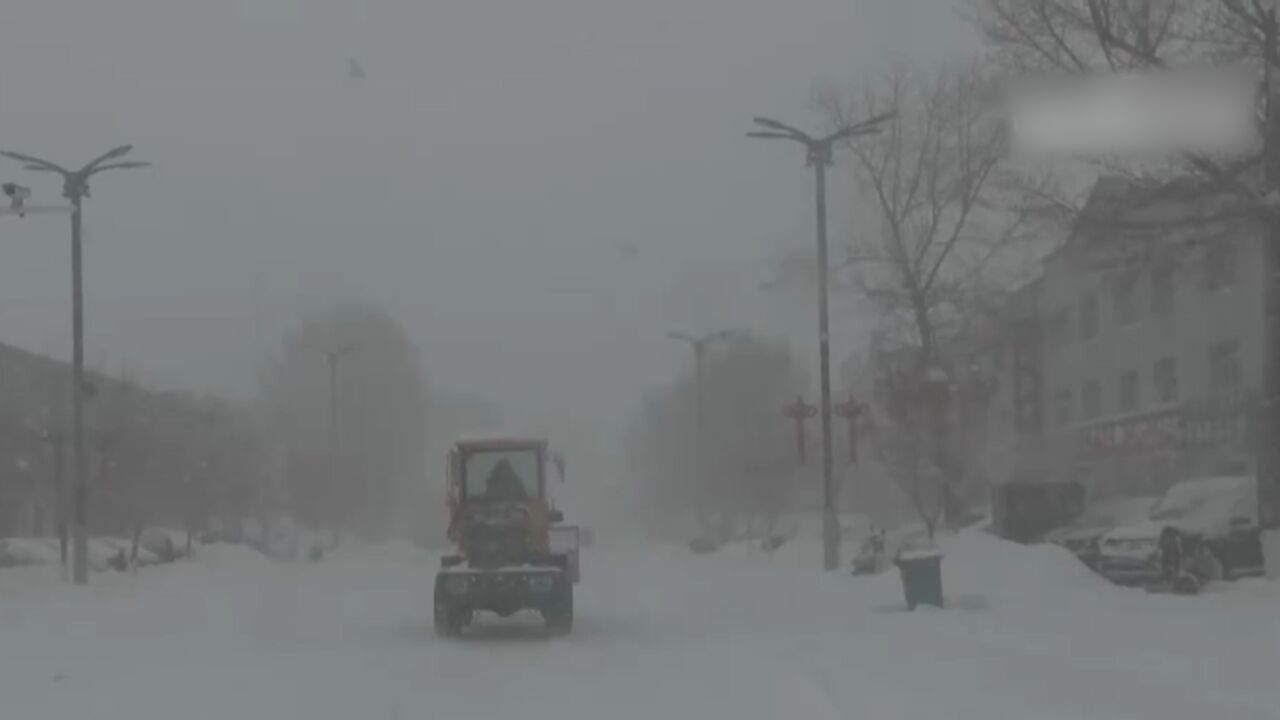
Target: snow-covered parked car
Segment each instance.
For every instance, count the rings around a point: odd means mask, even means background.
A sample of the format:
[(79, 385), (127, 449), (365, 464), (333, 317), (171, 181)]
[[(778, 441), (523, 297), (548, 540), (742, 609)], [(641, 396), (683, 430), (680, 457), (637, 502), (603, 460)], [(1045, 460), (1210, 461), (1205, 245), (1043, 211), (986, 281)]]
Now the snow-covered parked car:
[(1159, 539), (1163, 530), (1170, 527), (1187, 536), (1201, 540), (1221, 566), (1224, 578), (1232, 578), (1257, 573), (1262, 564), (1256, 504), (1256, 478), (1249, 476), (1227, 476), (1180, 482), (1171, 487), (1152, 510), (1147, 519), (1120, 526), (1105, 534), (1100, 541), (1098, 571), (1109, 579), (1126, 584), (1150, 582), (1160, 576)]
[(1071, 521), (1047, 533), (1041, 540), (1067, 548), (1090, 568), (1097, 569), (1101, 538), (1115, 528), (1146, 520), (1159, 499), (1154, 497), (1120, 497), (1105, 499), (1087, 506), (1081, 514)]
[[(111, 565), (122, 553), (127, 562), (132, 552), (132, 540), (128, 538), (112, 537), (94, 537), (89, 539), (89, 556), (91, 569), (98, 571), (104, 571), (110, 569), (116, 569)], [(160, 564), (160, 558), (154, 553), (148, 550), (140, 543), (138, 549), (137, 564), (140, 568)]]
[(171, 562), (182, 557), (186, 550), (186, 532), (163, 528), (148, 528), (141, 533), (140, 540), (140, 545), (159, 559), (163, 563)]

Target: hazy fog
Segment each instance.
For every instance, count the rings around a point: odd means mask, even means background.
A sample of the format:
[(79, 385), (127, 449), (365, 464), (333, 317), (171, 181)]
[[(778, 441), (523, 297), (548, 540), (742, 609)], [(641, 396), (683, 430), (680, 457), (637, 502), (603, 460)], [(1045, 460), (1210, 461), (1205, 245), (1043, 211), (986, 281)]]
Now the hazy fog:
[[(644, 388), (669, 379), (689, 358), (664, 332), (737, 326), (786, 335), (810, 359), (813, 314), (806, 302), (758, 291), (769, 257), (811, 243), (811, 190), (798, 148), (750, 143), (743, 135), (755, 113), (815, 125), (809, 95), (818, 81), (852, 82), (890, 56), (926, 56), (962, 50), (972, 32), (958, 21), (952, 0), (548, 0), (544, 2), (381, 0), (243, 0), (220, 3), (190, 0), (44, 1), (6, 4), (0, 18), (0, 146), (75, 165), (118, 143), (131, 142), (155, 170), (101, 177), (86, 207), (89, 362), (130, 363), (151, 384), (194, 386), (247, 396), (262, 357), (301, 310), (350, 297), (379, 301), (403, 322), (421, 348), (430, 384), (447, 392), (480, 395), (518, 417), (588, 418), (595, 432), (624, 415)], [(47, 218), (0, 218), (0, 340), (62, 356), (70, 350), (66, 219)], [(5, 163), (0, 177), (31, 183), (39, 203), (57, 200), (57, 185)], [(835, 318), (836, 349), (841, 352), (855, 324), (848, 313)], [(833, 194), (834, 237), (847, 233), (844, 199)], [(362, 66), (365, 78), (352, 77), (350, 59)]]

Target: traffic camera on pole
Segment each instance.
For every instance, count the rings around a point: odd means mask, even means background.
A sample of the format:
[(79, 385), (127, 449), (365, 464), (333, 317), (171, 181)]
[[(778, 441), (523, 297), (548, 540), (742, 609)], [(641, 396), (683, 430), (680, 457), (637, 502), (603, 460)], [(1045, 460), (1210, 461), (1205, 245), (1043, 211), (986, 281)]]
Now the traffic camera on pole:
[(10, 182), (0, 184), (0, 189), (10, 200), (10, 210), (17, 213), (21, 217), (25, 217), (24, 205), (31, 195), (30, 188)]

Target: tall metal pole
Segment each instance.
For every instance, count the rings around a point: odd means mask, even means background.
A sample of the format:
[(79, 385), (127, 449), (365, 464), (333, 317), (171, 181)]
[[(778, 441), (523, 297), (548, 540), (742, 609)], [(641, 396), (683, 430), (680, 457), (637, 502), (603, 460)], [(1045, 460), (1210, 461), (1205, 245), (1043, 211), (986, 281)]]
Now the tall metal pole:
[[(340, 450), (340, 436), (338, 398), (339, 363), (341, 358), (355, 349), (355, 345), (347, 345), (340, 348), (324, 351), (328, 369), (330, 426), (329, 441), (330, 467), (330, 500), (336, 504), (339, 494), (338, 488), (341, 477), (339, 466)], [(335, 518), (333, 544), (337, 545), (341, 535), (339, 524)]]
[[(328, 351), (325, 355), (328, 367), (330, 426), (329, 448), (330, 462), (330, 485), (329, 489), (330, 501), (336, 503), (340, 473), (338, 467), (338, 416), (337, 399), (338, 379), (337, 370), (340, 355), (338, 351)], [(334, 524), (335, 543), (339, 532), (336, 518)]]
[(706, 437), (705, 390), (705, 363), (706, 349), (712, 342), (730, 337), (735, 332), (722, 330), (697, 337), (681, 333), (668, 333), (668, 338), (688, 343), (694, 355), (695, 367), (695, 426), (694, 430), (695, 460), (698, 483), (696, 490), (696, 510), (699, 523), (705, 531), (708, 524), (707, 511), (707, 492), (704, 484), (706, 476), (705, 450), (704, 445)]
[(72, 512), (73, 556), (73, 582), (79, 586), (88, 582), (87, 495), (84, 425), (84, 322), (82, 254), (82, 188), (80, 182), (67, 182), (67, 188), (73, 208), (71, 218), (72, 232), (73, 352), (73, 432), (73, 489)]
[(337, 423), (338, 419), (337, 406), (337, 363), (338, 357), (335, 352), (326, 353), (328, 369), (329, 395), (330, 423), (330, 455), (331, 461), (336, 461), (337, 455), (338, 430)]
[(839, 564), (840, 529), (836, 512), (836, 488), (833, 476), (829, 340), (828, 276), (829, 268), (827, 241), (826, 187), (825, 168), (831, 164), (834, 143), (877, 131), (877, 124), (891, 117), (893, 113), (886, 113), (853, 125), (845, 126), (822, 138), (816, 138), (795, 128), (768, 118), (756, 117), (752, 122), (766, 129), (747, 132), (748, 137), (763, 139), (779, 139), (797, 142), (805, 145), (808, 163), (815, 168), (815, 189), (816, 229), (818, 248), (819, 341), (821, 394), (820, 405), (823, 463), (823, 514), (824, 566), (827, 571), (836, 570)]
[(705, 438), (704, 353), (706, 339), (699, 339), (692, 342), (695, 362), (695, 460), (699, 481), (697, 487), (697, 510), (700, 522), (706, 522), (707, 509), (706, 469), (704, 444)]
[(73, 414), (72, 431), (73, 457), (72, 509), (73, 551), (73, 582), (78, 585), (88, 584), (87, 500), (86, 463), (84, 443), (84, 369), (83, 365), (84, 325), (82, 251), (82, 199), (89, 195), (88, 182), (91, 177), (105, 171), (149, 167), (149, 162), (117, 161), (132, 150), (131, 145), (122, 145), (109, 150), (76, 171), (33, 156), (7, 151), (0, 151), (1, 156), (24, 163), (27, 170), (56, 173), (63, 180), (63, 195), (71, 204), (72, 245), (73, 339), (73, 363), (72, 394)]
[[(64, 574), (68, 565), (68, 526), (66, 489), (63, 468), (63, 449), (65, 442), (64, 436), (59, 432), (54, 432), (51, 437), (52, 464), (55, 502), (55, 523), (59, 541), (60, 565)], [(62, 579), (66, 580), (65, 573)]]
[[(1267, 219), (1263, 245), (1263, 348), (1262, 395), (1258, 414), (1260, 422), (1254, 430), (1252, 440), (1257, 458), (1257, 487), (1260, 534), (1265, 574), (1270, 579), (1280, 579), (1280, 449), (1276, 446), (1280, 437), (1280, 228), (1275, 217), (1277, 208), (1273, 208)], [(1280, 181), (1280, 108), (1276, 107), (1277, 95), (1272, 63), (1264, 62), (1265, 120), (1264, 151), (1265, 159), (1264, 170), (1269, 186), (1275, 187)], [(1267, 10), (1263, 25), (1264, 51), (1268, 60), (1275, 54), (1280, 37), (1280, 28), (1274, 8)]]
[(828, 571), (837, 569), (839, 562), (840, 528), (836, 511), (837, 493), (833, 475), (832, 412), (830, 374), (828, 279), (829, 266), (828, 257), (825, 171), (831, 160), (831, 143), (823, 142), (811, 146), (811, 158), (815, 174), (815, 200), (818, 255), (820, 396), (820, 413), (822, 448), (824, 567)]

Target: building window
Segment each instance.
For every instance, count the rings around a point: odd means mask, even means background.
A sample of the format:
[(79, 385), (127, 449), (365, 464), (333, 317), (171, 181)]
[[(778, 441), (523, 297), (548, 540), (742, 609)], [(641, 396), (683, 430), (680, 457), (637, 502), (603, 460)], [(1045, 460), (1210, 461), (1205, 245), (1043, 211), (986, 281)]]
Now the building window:
[(1150, 280), (1150, 295), (1151, 313), (1155, 316), (1167, 316), (1172, 312), (1175, 288), (1174, 278), (1175, 274), (1175, 265), (1171, 259), (1161, 259), (1153, 268)]
[(1124, 412), (1134, 412), (1138, 410), (1140, 405), (1140, 391), (1139, 376), (1136, 371), (1127, 371), (1120, 374), (1118, 393), (1119, 411)]
[(1177, 402), (1179, 392), (1176, 361), (1175, 357), (1163, 357), (1154, 364), (1152, 374), (1155, 396), (1160, 403), (1165, 404)]
[(1092, 420), (1098, 418), (1101, 414), (1101, 387), (1097, 381), (1087, 381), (1083, 387), (1081, 397), (1081, 409), (1082, 419), (1087, 420)]
[(1064, 308), (1050, 313), (1046, 321), (1046, 335), (1050, 349), (1061, 349), (1070, 343), (1069, 311)]
[(1064, 388), (1058, 390), (1055, 395), (1055, 415), (1056, 421), (1059, 426), (1066, 426), (1072, 422), (1073, 400), (1073, 394), (1071, 388)]
[(1205, 251), (1205, 285), (1207, 290), (1212, 291), (1220, 290), (1233, 285), (1236, 279), (1237, 263), (1234, 245), (1226, 238), (1213, 241), (1208, 245)]
[(1138, 318), (1137, 293), (1137, 283), (1138, 275), (1136, 271), (1126, 271), (1115, 278), (1112, 288), (1112, 297), (1113, 313), (1118, 325), (1127, 325), (1136, 322)]
[(1091, 293), (1080, 300), (1079, 317), (1079, 333), (1081, 341), (1087, 341), (1097, 337), (1099, 329), (1099, 305), (1097, 296)]
[(1233, 341), (1226, 341), (1211, 345), (1209, 349), (1209, 383), (1211, 390), (1216, 391), (1230, 390), (1239, 386), (1242, 381), (1242, 373), (1239, 342)]

